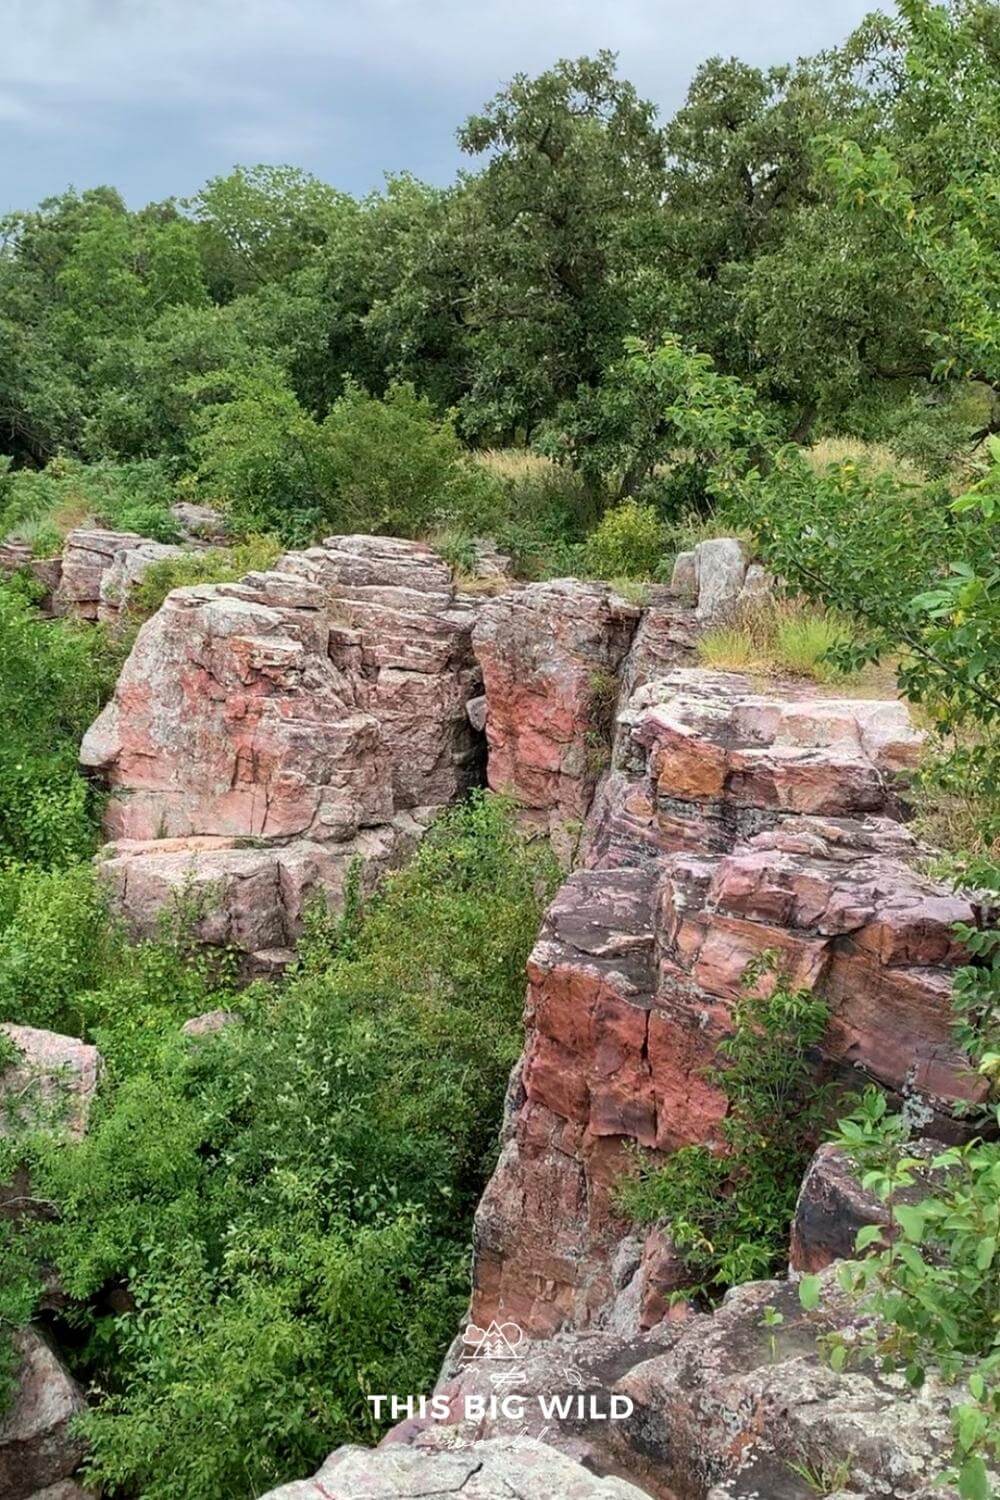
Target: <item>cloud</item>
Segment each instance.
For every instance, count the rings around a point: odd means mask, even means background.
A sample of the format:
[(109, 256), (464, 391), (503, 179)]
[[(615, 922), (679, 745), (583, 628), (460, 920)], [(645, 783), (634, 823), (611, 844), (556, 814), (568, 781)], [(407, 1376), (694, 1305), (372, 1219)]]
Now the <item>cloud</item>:
[(619, 51), (622, 71), (667, 114), (678, 105), (693, 70), (704, 57), (721, 51), (759, 63), (782, 62), (840, 40), (868, 8), (867, 0), (705, 0), (697, 7), (680, 0), (552, 0), (515, 0), (487, 7), (475, 0), (5, 0), (5, 45), (0, 58), (0, 119), (9, 147), (0, 160), (0, 207), (28, 203), (67, 184), (115, 180), (132, 202), (189, 190), (238, 159), (293, 160), (356, 192), (377, 184), (383, 170), (409, 169), (443, 183), (458, 166), (454, 129), (515, 71), (537, 72), (558, 57), (609, 47)]

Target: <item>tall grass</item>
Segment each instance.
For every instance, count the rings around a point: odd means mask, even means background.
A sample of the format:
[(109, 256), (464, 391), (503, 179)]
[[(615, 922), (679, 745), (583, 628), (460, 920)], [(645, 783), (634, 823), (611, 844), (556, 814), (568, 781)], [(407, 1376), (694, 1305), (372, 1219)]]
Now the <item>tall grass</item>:
[(830, 652), (850, 641), (851, 633), (848, 626), (829, 612), (819, 610), (798, 599), (769, 599), (765, 598), (739, 607), (730, 618), (704, 634), (697, 645), (699, 660), (705, 665), (721, 669), (767, 674), (785, 673), (809, 678), (820, 683), (851, 681), (828, 658)]

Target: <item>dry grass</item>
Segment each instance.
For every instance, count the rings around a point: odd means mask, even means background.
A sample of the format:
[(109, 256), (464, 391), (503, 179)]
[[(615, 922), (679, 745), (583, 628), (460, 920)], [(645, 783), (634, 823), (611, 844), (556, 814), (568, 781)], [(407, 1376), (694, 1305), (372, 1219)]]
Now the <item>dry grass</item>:
[(765, 598), (739, 608), (728, 621), (706, 632), (698, 642), (698, 657), (703, 664), (722, 670), (736, 670), (758, 675), (787, 675), (807, 677), (820, 684), (842, 689), (852, 687), (859, 679), (841, 673), (826, 659), (826, 652), (851, 640), (849, 627), (828, 612), (818, 610), (802, 601)]
[(549, 475), (560, 467), (551, 460), (528, 449), (507, 448), (503, 449), (483, 449), (472, 455), (475, 462), (499, 478), (520, 482)]
[(831, 464), (848, 462), (865, 466), (876, 473), (887, 473), (904, 482), (923, 485), (928, 482), (927, 477), (917, 465), (900, 457), (885, 444), (865, 441), (853, 437), (829, 436), (802, 450), (806, 462), (816, 471), (821, 471)]

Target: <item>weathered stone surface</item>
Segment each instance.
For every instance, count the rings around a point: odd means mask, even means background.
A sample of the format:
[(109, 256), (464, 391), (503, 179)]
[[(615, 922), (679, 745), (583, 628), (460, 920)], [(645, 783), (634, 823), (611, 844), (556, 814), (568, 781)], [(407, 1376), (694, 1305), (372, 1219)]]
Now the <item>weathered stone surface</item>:
[(153, 937), (165, 912), (187, 923), (192, 936), (204, 945), (231, 948), (248, 955), (247, 971), (267, 975), (291, 961), (307, 904), (320, 893), (332, 910), (338, 908), (352, 863), (359, 859), (364, 890), (370, 893), (380, 876), (412, 853), (423, 827), (406, 813), (396, 815), (391, 823), (359, 830), (354, 838), (329, 845), (310, 839), (254, 844), (218, 837), (193, 837), (140, 841), (123, 839), (105, 846), (98, 857), (98, 872), (108, 888), (115, 908), (124, 914), (134, 937)]
[(697, 602), (698, 586), (698, 574), (696, 553), (693, 549), (679, 552), (676, 556), (672, 572), (670, 586), (673, 593), (693, 602)]
[(187, 890), (206, 903), (199, 921), (203, 941), (232, 945), (251, 955), (257, 972), (279, 968), (299, 930), (302, 902), (318, 888), (336, 905), (351, 861), (360, 856), (370, 879), (410, 850), (435, 808), (452, 801), (479, 777), (479, 741), (466, 715), (466, 703), (482, 686), (470, 643), (474, 606), (458, 598), (447, 565), (424, 545), (386, 538), (342, 537), (282, 559), (275, 570), (234, 583), (178, 589), (141, 629), (110, 702), (84, 738), (80, 759), (110, 787), (105, 828), (114, 845), (102, 854), (102, 868), (135, 932), (149, 933), (159, 910)]
[(15, 1377), (15, 1393), (12, 1404), (0, 1414), (0, 1494), (7, 1500), (27, 1500), (37, 1491), (69, 1478), (84, 1458), (84, 1443), (69, 1431), (70, 1422), (85, 1407), (82, 1393), (46, 1342), (30, 1327), (15, 1332), (14, 1342), (20, 1361)]
[(606, 586), (571, 579), (533, 585), (489, 601), (482, 607), (474, 632), (474, 646), (482, 668), (489, 708), (487, 725), (489, 785), (512, 795), (520, 806), (526, 826), (550, 833), (559, 851), (568, 855), (587, 810), (604, 761), (617, 689), (617, 675), (639, 619), (639, 611), (614, 595)]
[(225, 517), (218, 511), (210, 506), (188, 502), (177, 502), (170, 507), (170, 514), (181, 531), (188, 539), (219, 543), (224, 542), (227, 538), (228, 531)]
[(182, 1035), (197, 1039), (214, 1036), (232, 1026), (241, 1025), (242, 1017), (236, 1012), (225, 1010), (220, 1008), (194, 1016), (181, 1026)]
[[(831, 1017), (816, 1065), (821, 1076), (858, 1082), (868, 1078), (907, 1100), (916, 1118), (932, 1132), (955, 1135), (955, 1101), (980, 1097), (980, 1086), (951, 1038), (950, 975), (964, 957), (953, 936), (953, 924), (977, 920), (972, 906), (917, 872), (921, 848), (890, 814), (899, 808), (894, 778), (920, 745), (900, 705), (763, 694), (733, 675), (680, 669), (637, 689), (622, 715), (614, 768), (601, 787), (584, 843), (584, 862), (555, 897), (529, 962), (525, 1049), (510, 1098), (501, 1158), (477, 1213), (473, 1319), (512, 1318), (535, 1337), (562, 1327), (609, 1326), (626, 1301), (613, 1269), (627, 1228), (614, 1214), (612, 1189), (632, 1146), (665, 1153), (691, 1143), (720, 1145), (726, 1099), (709, 1080), (749, 963), (768, 951), (777, 953), (791, 982), (821, 994)], [(683, 1278), (678, 1277), (647, 1302), (645, 1327)]]
[(85, 1490), (72, 1480), (65, 1480), (30, 1495), (29, 1500), (95, 1500), (95, 1492)]
[(695, 566), (697, 577), (697, 613), (702, 620), (710, 620), (731, 608), (739, 598), (745, 582), (748, 563), (745, 546), (736, 538), (714, 538), (698, 543), (695, 549)]
[(102, 623), (114, 623), (123, 609), (127, 607), (130, 595), (154, 563), (187, 554), (189, 549), (176, 545), (147, 540), (135, 546), (129, 545), (116, 550), (108, 567), (100, 574), (97, 617)]
[(74, 1038), (35, 1028), (5, 1023), (0, 1028), (0, 1032), (17, 1050), (19, 1057), (0, 1071), (0, 1137), (27, 1128), (55, 1129), (77, 1140), (84, 1134), (101, 1073), (101, 1059), (97, 1048)]
[(101, 587), (104, 576), (113, 566), (117, 557), (123, 552), (150, 545), (148, 540), (136, 534), (97, 528), (78, 528), (67, 535), (63, 548), (61, 574), (52, 600), (55, 613), (91, 620), (98, 619), (101, 600)]
[(596, 1476), (550, 1446), (527, 1437), (512, 1437), (473, 1443), (448, 1450), (395, 1444), (372, 1450), (350, 1446), (335, 1451), (312, 1480), (296, 1482), (268, 1493), (262, 1500), (396, 1500), (446, 1500), (457, 1495), (463, 1500), (515, 1500), (515, 1496), (533, 1500), (641, 1500), (642, 1492), (623, 1480)]
[(38, 603), (40, 611), (47, 614), (52, 612), (53, 598), (58, 587), (62, 568), (62, 556), (44, 557), (35, 557), (31, 547), (25, 543), (9, 540), (0, 542), (0, 579), (6, 578), (15, 573), (27, 572), (39, 583), (44, 591)]
[[(611, 1438), (627, 1473), (632, 1452), (653, 1466), (679, 1500), (698, 1500), (720, 1484), (724, 1496), (766, 1496), (781, 1500), (807, 1500), (817, 1489), (791, 1467), (797, 1463), (819, 1474), (838, 1474), (843, 1492), (870, 1498), (916, 1496), (929, 1487), (946, 1464), (951, 1442), (949, 1408), (958, 1393), (932, 1377), (916, 1392), (898, 1375), (886, 1375), (865, 1364), (838, 1375), (823, 1358), (818, 1338), (834, 1328), (850, 1336), (854, 1315), (827, 1276), (819, 1312), (803, 1312), (794, 1282), (750, 1283), (731, 1292), (713, 1316), (697, 1316), (680, 1325), (678, 1336), (669, 1349), (627, 1372), (612, 1389), (629, 1396), (636, 1406), (631, 1418), (611, 1425)], [(784, 1320), (772, 1328), (762, 1322), (768, 1309)]]

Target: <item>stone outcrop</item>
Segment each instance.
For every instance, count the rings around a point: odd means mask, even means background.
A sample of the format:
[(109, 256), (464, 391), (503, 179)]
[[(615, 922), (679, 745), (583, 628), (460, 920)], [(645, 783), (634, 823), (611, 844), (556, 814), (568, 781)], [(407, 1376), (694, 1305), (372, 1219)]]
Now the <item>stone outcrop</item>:
[(549, 834), (557, 851), (567, 859), (574, 848), (599, 775), (607, 760), (620, 669), (639, 620), (640, 611), (615, 595), (605, 586), (567, 579), (532, 585), (489, 601), (481, 609), (474, 631), (475, 651), (482, 668), (487, 701), (488, 785), (515, 798), (526, 827)]
[(109, 565), (101, 572), (98, 585), (97, 619), (102, 623), (113, 624), (127, 607), (131, 594), (155, 563), (188, 554), (191, 549), (176, 545), (146, 540), (136, 546), (126, 545), (114, 551)]
[(69, 533), (64, 542), (60, 579), (53, 596), (54, 613), (89, 620), (98, 620), (101, 606), (103, 579), (124, 552), (152, 545), (148, 540), (136, 534), (100, 528), (78, 528)]
[(74, 1038), (35, 1028), (5, 1023), (0, 1028), (0, 1034), (16, 1049), (17, 1057), (0, 1070), (0, 1137), (29, 1129), (52, 1129), (79, 1140), (85, 1131), (101, 1073), (101, 1059), (97, 1048)]
[(15, 1373), (15, 1394), (11, 1405), (0, 1413), (0, 1495), (9, 1500), (37, 1500), (36, 1492), (68, 1480), (83, 1459), (84, 1442), (70, 1431), (70, 1423), (85, 1408), (82, 1393), (46, 1342), (32, 1328), (23, 1328), (14, 1334), (15, 1350), (20, 1362)]
[(698, 543), (692, 550), (680, 552), (675, 560), (671, 580), (671, 591), (695, 605), (697, 618), (705, 624), (736, 612), (744, 605), (760, 599), (772, 591), (772, 580), (761, 565), (750, 561), (745, 545), (738, 538), (711, 538)]
[(53, 599), (59, 584), (62, 565), (61, 556), (36, 557), (28, 544), (17, 541), (0, 541), (0, 579), (4, 579), (15, 573), (25, 573), (34, 578), (41, 588), (39, 609), (48, 615), (53, 609)]
[(263, 1500), (362, 1500), (362, 1496), (380, 1500), (447, 1500), (456, 1495), (463, 1500), (516, 1500), (519, 1496), (536, 1500), (641, 1500), (642, 1492), (623, 1480), (596, 1476), (549, 1445), (527, 1437), (515, 1436), (443, 1449), (391, 1445), (372, 1450), (350, 1446), (335, 1451), (312, 1480), (299, 1481), (270, 1492)]
[(385, 538), (341, 537), (281, 559), (274, 570), (235, 583), (178, 588), (140, 632), (110, 702), (84, 738), (80, 759), (110, 788), (105, 827), (112, 844), (101, 857), (104, 873), (136, 932), (149, 932), (159, 909), (195, 895), (204, 939), (258, 955), (261, 969), (287, 953), (300, 928), (303, 903), (317, 890), (336, 903), (352, 862), (360, 860), (368, 880), (407, 855), (434, 810), (454, 800), (481, 776), (479, 741), (465, 709), (482, 685), (470, 642), (475, 604), (456, 592), (449, 567), (425, 545)]
[(917, 872), (921, 849), (899, 822), (901, 781), (921, 744), (900, 704), (813, 698), (788, 684), (761, 691), (735, 675), (681, 668), (637, 688), (620, 714), (614, 762), (597, 795), (584, 842), (584, 865), (569, 877), (550, 909), (529, 962), (525, 1049), (510, 1090), (500, 1161), (476, 1214), (473, 1319), (511, 1318), (536, 1337), (560, 1327), (612, 1327), (625, 1291), (618, 1252), (628, 1228), (614, 1213), (613, 1187), (635, 1147), (661, 1154), (695, 1142), (718, 1146), (726, 1099), (708, 1077), (750, 961), (775, 952), (790, 982), (823, 995), (831, 1017), (816, 1065), (821, 1075), (858, 1084), (872, 1079), (907, 1102), (918, 1124), (945, 1137), (961, 1130), (952, 1117), (956, 1101), (980, 1098), (980, 1084), (951, 1040), (951, 969), (964, 958), (951, 932), (955, 921), (976, 922), (972, 906)]

